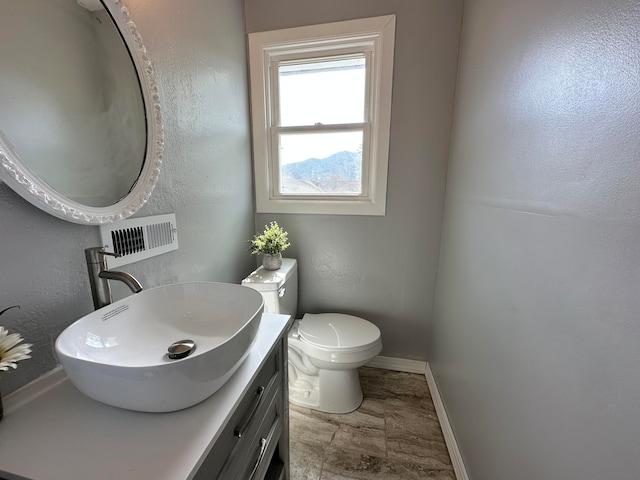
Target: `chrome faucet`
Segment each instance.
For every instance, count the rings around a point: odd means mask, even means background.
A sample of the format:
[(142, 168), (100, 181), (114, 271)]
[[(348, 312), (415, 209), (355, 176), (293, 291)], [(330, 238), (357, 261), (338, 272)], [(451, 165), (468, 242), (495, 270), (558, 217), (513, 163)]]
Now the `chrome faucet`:
[(130, 288), (133, 293), (138, 293), (144, 288), (136, 278), (125, 272), (107, 270), (105, 258), (106, 255), (117, 257), (121, 256), (115, 253), (107, 252), (104, 247), (93, 247), (85, 249), (85, 254), (88, 270), (94, 306), (96, 310), (113, 302), (110, 286), (108, 280), (117, 280), (122, 282)]

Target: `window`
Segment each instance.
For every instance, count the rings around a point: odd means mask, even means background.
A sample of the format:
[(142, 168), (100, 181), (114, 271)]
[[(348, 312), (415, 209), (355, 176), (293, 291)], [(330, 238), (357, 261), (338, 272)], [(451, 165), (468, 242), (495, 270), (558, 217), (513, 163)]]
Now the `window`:
[(385, 215), (395, 22), (395, 15), (365, 19), (250, 34), (249, 39), (254, 164), (257, 211), (267, 213), (299, 213)]

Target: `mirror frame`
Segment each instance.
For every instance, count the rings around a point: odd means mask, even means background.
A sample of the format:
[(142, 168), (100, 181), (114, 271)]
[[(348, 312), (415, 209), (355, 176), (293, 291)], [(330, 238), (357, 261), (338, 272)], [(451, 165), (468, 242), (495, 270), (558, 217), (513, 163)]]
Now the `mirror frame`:
[(22, 159), (4, 135), (0, 131), (0, 179), (26, 200), (37, 207), (54, 216), (73, 223), (89, 225), (98, 225), (122, 220), (132, 215), (144, 205), (149, 198), (157, 182), (163, 155), (163, 128), (159, 97), (152, 64), (139, 34), (122, 0), (101, 0), (118, 29), (133, 62), (139, 80), (144, 106), (146, 121), (146, 146), (144, 162), (139, 177), (127, 195), (112, 205), (104, 207), (93, 207), (84, 205), (71, 200), (55, 190), (40, 178)]

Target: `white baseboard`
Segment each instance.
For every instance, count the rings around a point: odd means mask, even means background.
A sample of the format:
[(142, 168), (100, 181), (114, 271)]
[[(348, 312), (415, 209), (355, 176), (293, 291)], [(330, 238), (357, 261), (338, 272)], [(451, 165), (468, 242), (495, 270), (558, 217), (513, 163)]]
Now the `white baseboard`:
[(445, 441), (452, 463), (455, 475), (457, 480), (469, 480), (462, 456), (457, 443), (436, 383), (432, 372), (427, 362), (424, 374), (428, 385)]
[(375, 368), (398, 371), (402, 372), (424, 374), (426, 366), (426, 362), (422, 361), (411, 360), (391, 357), (377, 356), (372, 359), (366, 366)]

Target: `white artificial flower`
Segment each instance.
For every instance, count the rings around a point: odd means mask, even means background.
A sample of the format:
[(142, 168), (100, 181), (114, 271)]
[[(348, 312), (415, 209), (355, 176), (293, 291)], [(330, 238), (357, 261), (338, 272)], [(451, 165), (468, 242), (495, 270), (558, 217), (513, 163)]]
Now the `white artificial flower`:
[(27, 354), (31, 353), (31, 344), (25, 344), (19, 345), (23, 340), (21, 336), (15, 333), (9, 334), (5, 328), (0, 326), (0, 371), (7, 371), (11, 367), (15, 370), (17, 367), (16, 362), (25, 359), (32, 358)]

